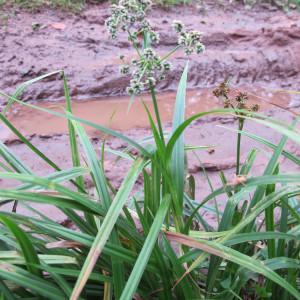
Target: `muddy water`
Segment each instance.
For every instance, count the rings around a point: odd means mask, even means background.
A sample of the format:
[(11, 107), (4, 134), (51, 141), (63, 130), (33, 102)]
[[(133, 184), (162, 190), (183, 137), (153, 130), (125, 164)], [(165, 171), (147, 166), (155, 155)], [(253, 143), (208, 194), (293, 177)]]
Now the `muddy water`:
[[(140, 127), (145, 128), (149, 126), (148, 119), (142, 101), (147, 105), (153, 114), (153, 108), (150, 96), (146, 95), (142, 97), (136, 97), (133, 102), (129, 112), (128, 107), (130, 101), (130, 97), (113, 97), (81, 101), (73, 101), (72, 107), (74, 115), (82, 118), (120, 131), (124, 131)], [(9, 114), (10, 121), (26, 136), (34, 134), (39, 135), (50, 136), (56, 134), (63, 134), (67, 132), (67, 124), (66, 120), (38, 110), (15, 104)], [(212, 94), (212, 90), (208, 89), (188, 91), (186, 105), (187, 116), (203, 111), (209, 110), (215, 108), (222, 107), (222, 105)], [(269, 92), (261, 89), (257, 89), (248, 92), (250, 104), (258, 103), (262, 110), (269, 109), (277, 105), (287, 108), (292, 98), (287, 94), (276, 92)], [(176, 95), (175, 93), (163, 93), (158, 95), (158, 103), (163, 123), (171, 121)], [(63, 112), (65, 107), (64, 102), (39, 102), (38, 106), (56, 111)], [(0, 132), (0, 137), (7, 139), (14, 137), (3, 129)], [(93, 129), (87, 127), (88, 133), (92, 136), (100, 135)]]

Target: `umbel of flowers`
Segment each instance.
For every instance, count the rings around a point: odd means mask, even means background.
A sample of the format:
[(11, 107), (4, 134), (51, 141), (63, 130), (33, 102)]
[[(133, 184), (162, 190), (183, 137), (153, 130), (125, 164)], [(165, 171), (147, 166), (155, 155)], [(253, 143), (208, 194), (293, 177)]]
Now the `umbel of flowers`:
[(110, 34), (113, 39), (117, 38), (119, 32), (127, 32), (128, 39), (136, 50), (137, 54), (137, 59), (132, 59), (130, 63), (125, 63), (124, 55), (120, 57), (123, 63), (120, 69), (121, 74), (131, 75), (130, 85), (126, 88), (129, 95), (136, 95), (155, 86), (159, 81), (164, 80), (167, 74), (171, 69), (171, 63), (167, 60), (177, 49), (182, 48), (187, 56), (193, 53), (201, 54), (205, 49), (201, 41), (203, 35), (198, 31), (193, 30), (191, 31), (186, 30), (184, 25), (179, 21), (173, 21), (173, 27), (178, 35), (178, 45), (163, 57), (160, 57), (151, 46), (159, 43), (159, 34), (155, 31), (150, 23), (146, 18), (146, 12), (150, 9), (152, 4), (150, 0), (122, 0), (117, 4), (111, 5), (111, 17), (106, 20), (106, 25)]
[(178, 33), (179, 37), (178, 38), (178, 45), (182, 46), (186, 55), (189, 55), (195, 52), (198, 54), (202, 53), (205, 49), (204, 46), (201, 41), (202, 37), (202, 34), (198, 31), (193, 30), (191, 31), (186, 31), (184, 26), (181, 21), (175, 21), (174, 20), (173, 25), (174, 30)]

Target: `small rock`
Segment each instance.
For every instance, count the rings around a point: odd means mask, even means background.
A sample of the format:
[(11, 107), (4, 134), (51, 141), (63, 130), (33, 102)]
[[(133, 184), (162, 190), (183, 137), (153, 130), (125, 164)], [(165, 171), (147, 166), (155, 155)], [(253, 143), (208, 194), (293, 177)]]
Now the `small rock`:
[(288, 106), (288, 108), (296, 108), (300, 107), (300, 95), (298, 94), (299, 95), (294, 95), (291, 100)]
[(53, 23), (52, 22), (51, 27), (58, 30), (64, 30), (66, 27), (67, 26), (63, 23)]

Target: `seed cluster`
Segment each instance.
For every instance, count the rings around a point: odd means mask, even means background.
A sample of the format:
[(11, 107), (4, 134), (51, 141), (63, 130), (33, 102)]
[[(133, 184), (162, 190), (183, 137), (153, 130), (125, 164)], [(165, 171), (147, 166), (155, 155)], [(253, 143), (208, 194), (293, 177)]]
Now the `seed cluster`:
[[(237, 109), (241, 110), (241, 109), (250, 111), (251, 112), (256, 112), (260, 109), (258, 104), (254, 104), (249, 106), (247, 103), (248, 99), (248, 97), (247, 93), (243, 92), (239, 92), (235, 97), (231, 98), (230, 97), (229, 95), (231, 91), (228, 85), (228, 82), (222, 82), (215, 90), (214, 88), (213, 94), (219, 99), (223, 101), (224, 107), (225, 108), (230, 108)], [(242, 112), (238, 114), (242, 115)]]
[(114, 3), (111, 7), (111, 16), (106, 20), (106, 24), (107, 28), (113, 39), (117, 38), (117, 34), (119, 30), (130, 33), (128, 37), (130, 41), (137, 43), (138, 41), (138, 37), (144, 33), (147, 33), (152, 43), (159, 43), (159, 36), (152, 28), (151, 24), (146, 18), (146, 11), (150, 8), (152, 4), (150, 0), (121, 0), (118, 5)]
[[(133, 59), (130, 65), (126, 64), (123, 65), (120, 70), (122, 74), (131, 74), (132, 78), (130, 81), (130, 85), (127, 89), (127, 92), (129, 95), (140, 94), (142, 91), (155, 86), (157, 82), (165, 79), (167, 72), (171, 70), (171, 64), (167, 61), (160, 58), (155, 52), (152, 48), (147, 48), (143, 50), (139, 59)], [(124, 57), (120, 57), (124, 61)]]
[[(106, 25), (109, 32), (113, 39), (117, 38), (118, 32), (122, 31), (127, 32), (129, 40), (137, 51), (138, 58), (133, 60), (129, 63), (125, 61), (124, 56), (119, 57), (123, 64), (120, 68), (121, 75), (122, 74), (131, 76), (130, 84), (127, 88), (127, 94), (132, 95), (140, 94), (143, 91), (154, 87), (160, 81), (165, 79), (167, 74), (171, 69), (171, 64), (166, 60), (176, 49), (162, 58), (150, 46), (159, 43), (159, 34), (154, 31), (150, 23), (146, 18), (146, 13), (152, 4), (150, 0), (120, 0), (118, 4), (111, 5), (111, 17), (107, 18)], [(179, 46), (176, 48), (183, 48), (186, 54), (189, 55), (195, 52), (199, 54), (204, 51), (204, 46), (201, 42), (202, 34), (197, 31), (187, 31), (181, 22), (175, 21), (173, 26), (179, 36), (178, 41)]]
[(198, 31), (193, 30), (188, 32), (185, 28), (184, 24), (180, 21), (175, 21), (174, 20), (173, 25), (174, 30), (178, 33), (178, 45), (182, 46), (186, 55), (190, 55), (195, 52), (195, 53), (199, 54), (204, 52), (205, 48), (205, 47), (201, 41), (202, 41), (202, 33)]

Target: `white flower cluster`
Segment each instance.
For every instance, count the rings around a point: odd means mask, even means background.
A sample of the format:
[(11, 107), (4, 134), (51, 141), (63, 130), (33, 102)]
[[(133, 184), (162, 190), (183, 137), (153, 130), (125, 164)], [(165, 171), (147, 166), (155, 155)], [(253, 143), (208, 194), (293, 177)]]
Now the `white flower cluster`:
[(178, 44), (183, 47), (184, 51), (186, 55), (190, 55), (195, 52), (198, 54), (204, 52), (205, 48), (202, 42), (201, 43), (202, 37), (202, 33), (198, 31), (192, 30), (194, 31), (189, 31), (185, 30), (185, 26), (183, 25), (181, 21), (175, 21), (174, 20), (173, 25), (174, 30), (178, 33)]
[(138, 42), (138, 36), (144, 33), (148, 33), (151, 42), (155, 43), (159, 43), (159, 35), (153, 30), (151, 25), (148, 20), (145, 19), (146, 11), (150, 8), (152, 4), (150, 0), (121, 0), (118, 5), (114, 4), (111, 7), (111, 17), (107, 18), (106, 24), (107, 28), (113, 39), (115, 39), (119, 30), (126, 31), (132, 30), (128, 39), (133, 42)]
[[(146, 48), (142, 53), (139, 60), (135, 59), (131, 60), (131, 65), (124, 64), (119, 71), (123, 74), (127, 74), (131, 73), (132, 78), (130, 82), (130, 85), (127, 89), (128, 95), (139, 94), (147, 88), (155, 86), (157, 82), (164, 79), (167, 72), (171, 70), (171, 64), (167, 61), (162, 61), (152, 48)], [(123, 57), (120, 58), (123, 60)]]
[(204, 52), (204, 46), (201, 42), (202, 34), (197, 31), (187, 31), (182, 23), (178, 21), (174, 22), (173, 26), (179, 36), (178, 41), (179, 46), (161, 59), (150, 46), (159, 42), (159, 35), (153, 29), (146, 17), (146, 12), (152, 5), (151, 0), (120, 0), (118, 4), (111, 5), (111, 16), (106, 20), (106, 25), (112, 38), (116, 38), (119, 31), (127, 32), (129, 40), (137, 51), (138, 58), (132, 60), (129, 64), (124, 61), (124, 56), (119, 57), (123, 63), (120, 69), (121, 74), (127, 75), (131, 76), (130, 84), (127, 89), (128, 95), (140, 94), (141, 92), (154, 87), (160, 81), (165, 79), (167, 73), (171, 68), (171, 64), (166, 60), (170, 55), (176, 51), (176, 49), (182, 47), (188, 56), (194, 52), (199, 53)]

